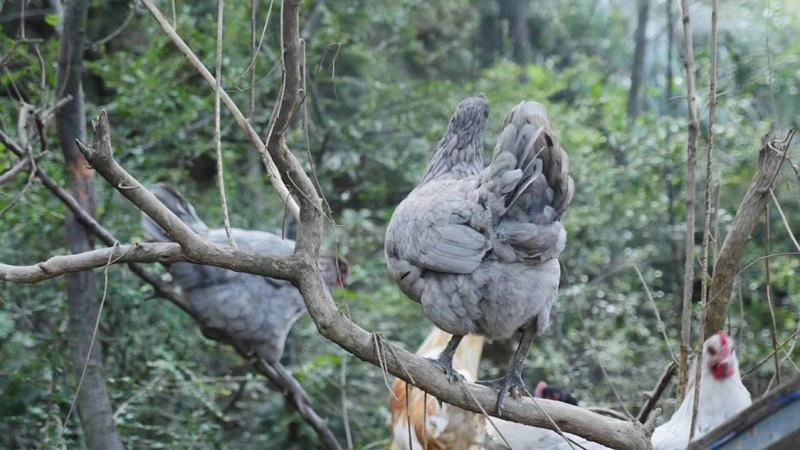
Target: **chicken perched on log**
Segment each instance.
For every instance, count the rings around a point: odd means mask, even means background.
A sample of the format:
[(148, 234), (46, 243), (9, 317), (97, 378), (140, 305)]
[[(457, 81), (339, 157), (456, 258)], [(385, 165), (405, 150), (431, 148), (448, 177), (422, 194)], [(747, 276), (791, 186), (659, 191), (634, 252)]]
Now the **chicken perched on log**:
[[(175, 283), (180, 286), (193, 315), (197, 318), (205, 336), (212, 339), (235, 344), (240, 350), (271, 363), (280, 362), (286, 339), (292, 327), (306, 312), (304, 302), (300, 293), (290, 282), (208, 266), (189, 263), (175, 263), (168, 266)], [(162, 184), (154, 186), (151, 190), (162, 203), (197, 233), (212, 242), (227, 246), (228, 240), (224, 229), (209, 229), (198, 216), (193, 207), (171, 186)], [(293, 252), (294, 242), (271, 233), (233, 228), (232, 233), (238, 246), (255, 252), (273, 255), (289, 255)], [(345, 262), (334, 257), (320, 257), (318, 263), (323, 277), (330, 288), (341, 287), (346, 279), (348, 267)], [(163, 229), (149, 218), (144, 216), (141, 226), (153, 241), (172, 241)]]
[(484, 383), (499, 389), (497, 406), (500, 411), (507, 395), (518, 396), (524, 389), (521, 373), (529, 348), (535, 337), (547, 327), (551, 308), (556, 299), (560, 274), (558, 257), (565, 247), (566, 233), (561, 220), (573, 196), (574, 185), (569, 173), (568, 157), (553, 134), (545, 110), (538, 103), (526, 101), (513, 108), (507, 117), (490, 163), (484, 168), (483, 141), (489, 106), (485, 97), (473, 97), (461, 102), (434, 154), (422, 181), (396, 209), (386, 232), (385, 254), (389, 271), (404, 293), (422, 305), (425, 314), (438, 327), (452, 334), (452, 339), (434, 362), (454, 381), (460, 378), (452, 367), (452, 358), (463, 336), (477, 334), (494, 339), (509, 338), (520, 328), (522, 335), (504, 378)]
[[(733, 341), (725, 332), (721, 331), (707, 339), (703, 346), (701, 375), (695, 433), (693, 439), (699, 438), (748, 407), (752, 403), (750, 394), (742, 383)], [(690, 371), (690, 385), (684, 399), (669, 421), (656, 428), (651, 438), (655, 450), (684, 450), (689, 443), (695, 388), (693, 384), (695, 371), (693, 367)]]
[[(478, 450), (484, 448), (485, 432), (485, 421), (482, 415), (473, 413), (439, 401), (434, 397), (414, 387), (408, 388), (405, 382), (399, 379), (392, 385), (391, 416), (390, 426), (393, 434), (391, 450), (421, 449), (426, 450)], [(453, 358), (453, 368), (469, 382), (476, 379), (484, 343), (484, 337), (471, 335), (464, 338)], [(427, 357), (436, 357), (446, 346), (452, 335), (435, 328), (429, 334), (415, 354)]]

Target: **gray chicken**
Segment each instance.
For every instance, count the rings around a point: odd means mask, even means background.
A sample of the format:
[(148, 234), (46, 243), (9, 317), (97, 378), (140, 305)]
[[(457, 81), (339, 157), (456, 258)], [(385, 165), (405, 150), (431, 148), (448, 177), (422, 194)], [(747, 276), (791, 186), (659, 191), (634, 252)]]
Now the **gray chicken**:
[[(301, 293), (290, 282), (208, 266), (189, 263), (175, 263), (167, 266), (175, 282), (180, 286), (192, 312), (198, 319), (204, 334), (211, 339), (231, 343), (248, 355), (254, 355), (270, 363), (278, 363), (282, 355), (286, 339), (292, 327), (306, 311)], [(198, 217), (193, 207), (171, 186), (161, 184), (150, 189), (160, 201), (198, 234), (212, 242), (222, 245), (229, 244), (224, 228), (209, 230), (205, 223)], [(237, 245), (241, 248), (260, 253), (272, 255), (289, 255), (293, 252), (294, 242), (271, 233), (233, 228), (232, 232)], [(334, 257), (324, 256), (319, 258), (318, 265), (329, 288), (342, 287), (349, 268), (344, 261)], [(141, 223), (148, 236), (154, 241), (172, 241), (163, 229), (149, 218), (144, 216)]]
[(547, 327), (551, 308), (556, 299), (560, 274), (558, 258), (565, 246), (566, 232), (560, 221), (574, 194), (574, 184), (569, 174), (568, 157), (553, 134), (545, 110), (538, 103), (526, 101), (513, 108), (507, 117), (489, 166), (483, 168), (483, 137), (490, 107), (484, 96), (463, 100), (450, 120), (448, 129), (436, 148), (422, 181), (395, 210), (386, 233), (385, 255), (389, 271), (403, 292), (422, 305), (424, 313), (438, 327), (454, 335), (445, 349), (433, 362), (444, 371), (452, 382), (460, 379), (452, 367), (452, 358), (464, 334), (478, 334), (493, 339), (509, 339), (519, 328), (523, 332), (504, 378), (481, 383), (498, 389), (497, 409), (501, 412), (506, 395), (519, 396), (524, 389), (521, 373), (529, 348), (535, 337)]

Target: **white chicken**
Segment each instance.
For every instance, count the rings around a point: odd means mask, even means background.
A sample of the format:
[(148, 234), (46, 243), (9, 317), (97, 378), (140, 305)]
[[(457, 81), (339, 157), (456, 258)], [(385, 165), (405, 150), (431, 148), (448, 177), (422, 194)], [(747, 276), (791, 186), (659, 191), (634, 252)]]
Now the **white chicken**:
[[(699, 438), (748, 407), (752, 403), (750, 394), (741, 381), (737, 358), (734, 349), (734, 341), (722, 330), (704, 341), (696, 427), (693, 439)], [(689, 440), (695, 386), (691, 385), (694, 375), (694, 370), (690, 370), (690, 386), (684, 399), (669, 421), (656, 428), (652, 437), (652, 442), (655, 450), (682, 450), (687, 447)]]
[[(704, 341), (697, 421), (697, 427), (693, 439), (699, 438), (748, 407), (751, 403), (750, 394), (742, 384), (733, 341), (723, 330)], [(572, 448), (584, 448), (588, 450), (605, 450), (607, 447), (567, 433), (564, 435), (572, 442), (571, 446), (562, 436), (551, 430), (523, 425), (509, 421), (495, 420), (496, 427), (514, 450), (566, 450)], [(694, 388), (691, 384), (686, 396), (669, 421), (656, 428), (651, 439), (654, 450), (684, 450), (688, 446), (693, 403)], [(489, 449), (494, 450), (507, 449), (508, 447), (491, 427), (486, 427), (491, 438)], [(690, 382), (693, 378), (694, 369), (690, 369)]]

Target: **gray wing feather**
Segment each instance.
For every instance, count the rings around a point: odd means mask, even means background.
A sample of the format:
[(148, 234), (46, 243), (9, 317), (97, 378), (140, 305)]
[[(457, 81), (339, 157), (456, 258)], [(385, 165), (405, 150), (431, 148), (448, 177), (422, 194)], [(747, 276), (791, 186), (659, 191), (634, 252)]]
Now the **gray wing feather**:
[(419, 255), (416, 259), (421, 266), (432, 271), (461, 274), (472, 273), (480, 264), (485, 253), (486, 238), (480, 233), (468, 226), (456, 224), (449, 224), (429, 228), (420, 239)]

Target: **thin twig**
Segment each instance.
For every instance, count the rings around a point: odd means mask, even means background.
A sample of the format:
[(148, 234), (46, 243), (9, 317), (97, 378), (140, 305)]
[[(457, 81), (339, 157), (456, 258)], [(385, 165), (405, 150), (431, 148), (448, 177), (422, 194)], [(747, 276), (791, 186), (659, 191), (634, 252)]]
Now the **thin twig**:
[(28, 176), (26, 183), (20, 191), (0, 212), (0, 218), (17, 203), (25, 194), (32, 185), (35, 178), (38, 168), (36, 163), (36, 159), (33, 155), (30, 146), (26, 147), (27, 154), (27, 158), (30, 163), (31, 169)]
[(382, 340), (382, 336), (378, 333), (373, 333), (372, 336), (375, 347), (377, 357), (379, 364), (383, 377), (385, 385), (392, 396), (396, 401), (400, 401), (394, 393), (389, 383), (388, 378), (388, 369), (385, 362), (385, 356), (383, 353)]
[(167, 373), (163, 368), (148, 384), (138, 391), (132, 395), (121, 404), (113, 414), (112, 418), (117, 419), (119, 416), (130, 404), (144, 396), (144, 395), (154, 387), (164, 378)]
[[(256, 62), (257, 56), (260, 52), (268, 27), (273, 6), (274, 0), (271, 0), (268, 9), (266, 17), (264, 26), (259, 39), (257, 45), (253, 46), (251, 54), (251, 60), (249, 64), (236, 80), (239, 80), (249, 71), (255, 72)], [(253, 24), (254, 27), (254, 21)]]
[(257, 13), (259, 0), (251, 0), (250, 5), (251, 11), (251, 64), (252, 68), (250, 80), (250, 107), (248, 113), (248, 118), (252, 124), (255, 120), (256, 102), (257, 93), (255, 89), (257, 73), (256, 72), (256, 64), (258, 47), (257, 34)]
[(428, 402), (427, 404), (428, 399), (428, 395), (429, 395), (427, 391), (423, 391), (423, 425), (422, 429), (423, 437), (423, 450), (428, 450), (427, 422)]
[(306, 48), (305, 41), (301, 39), (302, 51), (302, 71), (303, 75), (302, 80), (303, 88), (303, 93), (301, 101), (303, 112), (303, 129), (306, 146), (306, 151), (312, 178), (323, 201), (327, 211), (324, 215), (332, 222), (335, 229), (335, 222), (332, 216), (331, 208), (323, 191), (318, 179), (314, 162), (311, 152), (309, 125), (308, 105), (307, 98), (308, 93), (306, 84), (307, 76), (306, 53)]
[(537, 407), (553, 426), (555, 431), (560, 435), (572, 450), (576, 450), (572, 442), (563, 432), (557, 424), (552, 418), (539, 404), (536, 398), (528, 391), (527, 387), (523, 386), (524, 390), (528, 396), (532, 399), (533, 404)]
[(693, 438), (697, 421), (700, 390), (701, 365), (703, 356), (702, 350), (705, 339), (705, 329), (703, 325), (706, 320), (708, 305), (709, 278), (708, 271), (710, 246), (712, 203), (713, 166), (714, 136), (714, 128), (717, 104), (718, 103), (716, 86), (717, 74), (717, 30), (718, 0), (712, 0), (711, 27), (711, 59), (709, 83), (708, 145), (706, 155), (704, 220), (701, 268), (701, 319), (700, 323), (697, 362), (695, 370), (695, 389), (693, 393), (692, 419), (690, 429), (690, 440)]
[(647, 394), (648, 397), (645, 403), (640, 410), (637, 416), (638, 421), (643, 424), (647, 422), (649, 414), (653, 409), (662, 395), (670, 381), (675, 375), (677, 367), (677, 363), (673, 361), (665, 370), (654, 389)]
[(413, 448), (411, 426), (411, 413), (410, 400), (411, 390), (410, 385), (407, 381), (405, 384), (404, 382), (405, 390), (405, 404), (407, 425), (408, 445), (409, 450), (414, 450)]
[[(770, 314), (771, 324), (771, 328), (770, 332), (774, 356), (775, 371), (774, 375), (778, 385), (780, 385), (780, 367), (779, 356), (777, 352), (777, 327), (775, 310), (771, 280), (770, 259), (766, 258), (764, 259), (766, 283), (766, 296)], [(769, 204), (767, 204), (764, 211), (765, 217), (765, 254), (769, 254), (771, 242), (770, 225), (770, 211)]]
[(482, 414), (505, 444), (509, 450), (513, 450), (512, 446), (499, 429), (494, 422), (492, 418), (487, 412), (475, 396), (471, 391), (466, 383), (459, 383), (464, 391), (468, 394), (475, 403), (480, 410)]
[(781, 218), (785, 228), (792, 242), (797, 250), (800, 251), (800, 245), (794, 235), (787, 218), (777, 198), (774, 193), (773, 189), (770, 188), (769, 192), (775, 205), (778, 212)]
[(699, 126), (696, 101), (696, 93), (694, 67), (695, 69), (689, 6), (688, 0), (682, 0), (683, 31), (684, 41), (684, 62), (687, 84), (688, 133), (687, 146), (686, 201), (687, 210), (685, 240), (685, 266), (682, 304), (681, 327), (681, 339), (679, 369), (678, 398), (682, 399), (686, 392), (686, 387), (688, 379), (688, 359), (691, 343), (691, 303), (694, 279), (694, 232), (695, 228), (696, 162), (697, 143), (699, 131)]
[(776, 352), (782, 348), (789, 342), (794, 338), (800, 334), (800, 326), (795, 331), (771, 352), (765, 357), (757, 363), (751, 368), (742, 374), (741, 378), (743, 379), (749, 375), (765, 363), (771, 359)]
[(107, 43), (115, 38), (121, 34), (128, 26), (135, 15), (136, 11), (136, 6), (132, 3), (130, 5), (130, 10), (128, 16), (124, 20), (122, 24), (106, 36), (103, 38), (91, 44), (91, 47), (99, 47)]
[[(794, 352), (797, 342), (796, 335), (789, 349), (785, 351), (785, 355), (783, 359), (780, 364), (782, 366), (788, 361), (794, 366), (796, 370), (800, 371), (800, 367), (793, 361), (791, 357)], [(796, 320), (796, 324), (795, 331), (800, 333), (800, 320)]]
[(585, 318), (580, 310), (578, 310), (579, 316), (581, 320), (582, 326), (584, 329), (586, 339), (590, 346), (595, 359), (603, 374), (606, 381), (610, 387), (618, 402), (624, 411), (628, 418), (634, 418), (627, 408), (604, 366), (601, 361), (596, 347), (593, 342), (588, 329)]
[(347, 386), (347, 363), (348, 359), (347, 355), (343, 355), (341, 360), (340, 379), (340, 383), (342, 417), (344, 425), (346, 438), (347, 448), (349, 450), (353, 450), (354, 448), (350, 424), (348, 409)]
[(109, 255), (104, 271), (104, 285), (101, 300), (98, 307), (98, 311), (88, 349), (75, 392), (61, 430), (62, 437), (77, 403), (78, 396), (80, 392), (89, 364), (96, 340), (103, 308), (107, 297), (108, 279), (108, 271), (112, 263), (114, 253), (113, 249), (119, 244), (116, 242)]
[(228, 209), (228, 205), (225, 192), (224, 169), (224, 164), (221, 145), (221, 113), (220, 109), (221, 97), (221, 81), (223, 36), (224, 18), (224, 0), (218, 0), (217, 32), (216, 39), (216, 61), (215, 94), (214, 110), (215, 116), (214, 137), (217, 162), (217, 179), (225, 230), (230, 246), (237, 247), (237, 246), (232, 234)]
[(657, 321), (657, 325), (661, 333), (668, 351), (669, 351), (673, 362), (677, 365), (678, 361), (670, 344), (665, 325), (661, 318), (657, 305), (647, 284), (641, 272), (636, 263), (634, 263), (633, 266), (645, 290), (648, 299), (653, 309)]

